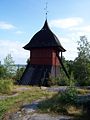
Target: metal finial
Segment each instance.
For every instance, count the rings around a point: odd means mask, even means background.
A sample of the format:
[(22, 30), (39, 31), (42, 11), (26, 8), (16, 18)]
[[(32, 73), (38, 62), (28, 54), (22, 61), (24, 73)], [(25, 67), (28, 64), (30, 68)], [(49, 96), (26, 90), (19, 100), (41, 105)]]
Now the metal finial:
[(48, 2), (46, 2), (46, 7), (44, 8), (46, 17), (47, 20), (48, 9), (47, 11), (48, 7), (47, 4), (48, 6)]

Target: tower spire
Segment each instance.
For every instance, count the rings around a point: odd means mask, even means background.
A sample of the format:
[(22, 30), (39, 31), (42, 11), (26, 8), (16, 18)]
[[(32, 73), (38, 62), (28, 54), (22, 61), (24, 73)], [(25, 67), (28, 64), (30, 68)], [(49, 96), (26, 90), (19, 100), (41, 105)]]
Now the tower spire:
[(47, 21), (48, 8), (48, 2), (46, 2), (46, 7), (44, 8), (45, 12), (45, 15)]

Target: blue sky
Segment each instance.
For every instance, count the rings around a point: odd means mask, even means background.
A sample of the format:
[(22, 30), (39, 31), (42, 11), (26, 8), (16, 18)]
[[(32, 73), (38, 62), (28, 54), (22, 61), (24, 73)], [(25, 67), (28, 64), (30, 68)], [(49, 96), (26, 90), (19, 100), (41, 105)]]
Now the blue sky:
[(35, 33), (41, 29), (44, 23), (45, 19), (45, 11), (44, 9), (46, 5), (46, 2), (48, 2), (48, 13), (47, 20), (48, 18), (48, 23), (51, 29), (56, 35), (59, 39), (64, 48), (67, 50), (63, 55), (68, 60), (74, 60), (77, 55), (77, 42), (79, 39), (81, 35), (86, 35), (87, 38), (90, 43), (90, 0), (0, 0), (0, 60), (3, 64), (3, 59), (10, 53), (12, 56), (16, 64), (25, 64), (30, 54), (29, 51), (23, 49), (22, 47), (27, 44)]

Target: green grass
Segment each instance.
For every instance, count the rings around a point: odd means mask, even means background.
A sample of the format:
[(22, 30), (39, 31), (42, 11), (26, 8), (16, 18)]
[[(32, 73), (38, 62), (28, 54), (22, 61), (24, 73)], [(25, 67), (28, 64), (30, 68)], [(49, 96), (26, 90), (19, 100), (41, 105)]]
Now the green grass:
[(11, 94), (13, 89), (13, 84), (12, 80), (5, 79), (7, 80), (0, 79), (0, 93), (3, 94)]
[(26, 90), (22, 92), (23, 91), (19, 92), (19, 95), (17, 96), (8, 98), (4, 100), (0, 100), (0, 119), (2, 119), (2, 117), (3, 117), (5, 113), (10, 112), (12, 112), (18, 109), (25, 103), (30, 103), (35, 100), (37, 100), (43, 97), (46, 98), (47, 98), (53, 95), (52, 94), (51, 92), (44, 91), (46, 90), (41, 90), (40, 88), (36, 87), (33, 88), (32, 86), (31, 90)]
[(47, 112), (51, 113), (55, 113), (64, 114), (65, 113), (66, 115), (66, 111), (67, 112), (62, 104), (61, 105), (59, 98), (60, 100), (60, 94), (57, 94), (55, 95), (51, 98), (43, 101), (38, 105), (40, 113), (41, 112), (49, 113)]
[[(23, 88), (23, 86), (18, 86), (14, 86), (14, 88), (12, 92), (17, 92), (18, 94), (18, 96), (11, 97), (4, 100), (0, 100), (0, 120), (4, 118), (6, 113), (7, 116), (10, 113), (12, 113), (20, 109), (22, 105), (24, 105), (26, 102), (27, 104), (33, 102), (35, 100), (41, 99), (45, 98), (44, 99), (39, 105), (38, 113), (39, 112), (49, 113), (56, 114), (60, 114), (71, 115), (76, 116), (74, 117), (78, 119), (74, 119), (77, 120), (78, 120), (79, 117), (80, 120), (84, 120), (83, 119), (87, 114), (84, 114), (83, 109), (82, 111), (82, 106), (80, 107), (81, 106), (77, 107), (74, 103), (73, 105), (65, 103), (67, 102), (67, 100), (64, 104), (64, 101), (65, 97), (62, 97), (60, 96), (65, 94), (49, 92), (45, 90), (43, 90), (38, 87), (30, 87), (30, 86), (28, 87), (24, 86), (26, 88), (30, 88), (26, 90), (20, 89), (18, 88)], [(70, 95), (72, 99), (71, 89), (66, 95), (68, 100), (69, 100)], [(79, 93), (83, 94), (82, 93), (81, 90)], [(87, 93), (86, 91), (83, 92)], [(81, 116), (85, 115), (84, 116), (84, 117)], [(84, 119), (87, 120), (89, 119)], [(74, 90), (73, 92), (75, 92)], [(81, 117), (82, 119), (80, 119)], [(70, 101), (69, 102), (70, 104)]]
[[(39, 107), (38, 112), (45, 113), (56, 114), (63, 115), (67, 115), (71, 116), (75, 118), (79, 118), (83, 115), (84, 111), (83, 112), (82, 106), (76, 106), (78, 105), (67, 103), (66, 105), (66, 101), (64, 105), (64, 101), (62, 102), (61, 103), (60, 96), (59, 94), (58, 94), (55, 95), (51, 98), (43, 101), (37, 106)], [(79, 119), (74, 119), (77, 120)]]
[(88, 89), (77, 89), (78, 94), (85, 95), (86, 94), (90, 94), (90, 90)]
[[(71, 90), (69, 91), (65, 91), (67, 92), (60, 94), (62, 93), (58, 93), (53, 96), (53, 97), (43, 101), (38, 105), (39, 109), (38, 111), (44, 113), (50, 113), (55, 114), (55, 113), (60, 115), (60, 114), (72, 116), (73, 118), (73, 120), (90, 120), (90, 109), (88, 113), (87, 110), (89, 106), (86, 106), (84, 110), (83, 107), (83, 105), (81, 105), (75, 104), (77, 103), (70, 98), (73, 98)], [(80, 95), (80, 93), (82, 94), (81, 90), (79, 93)], [(87, 93), (87, 91), (83, 91), (86, 93)]]

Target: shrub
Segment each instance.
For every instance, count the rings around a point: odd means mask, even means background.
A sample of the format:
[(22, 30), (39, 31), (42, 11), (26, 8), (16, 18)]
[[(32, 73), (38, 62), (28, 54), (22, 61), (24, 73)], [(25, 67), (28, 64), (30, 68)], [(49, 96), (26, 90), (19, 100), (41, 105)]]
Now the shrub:
[(77, 92), (75, 88), (70, 86), (70, 87), (67, 88), (66, 91), (61, 92), (63, 93), (59, 92), (56, 94), (51, 98), (44, 101), (42, 101), (38, 106), (40, 111), (41, 110), (43, 112), (51, 112), (63, 114), (68, 114), (67, 106), (68, 107), (73, 105), (74, 106), (76, 102), (77, 94)]
[(60, 95), (60, 102), (66, 104), (75, 104), (76, 103), (77, 95), (77, 91), (75, 87), (74, 86), (70, 86), (64, 91), (66, 92), (61, 92)]
[(23, 68), (17, 69), (16, 73), (15, 78), (16, 81), (21, 79), (23, 73), (25, 69), (26, 68), (21, 67)]
[(4, 66), (2, 65), (0, 65), (0, 79), (6, 78), (6, 70)]
[(56, 77), (50, 77), (48, 80), (48, 85), (50, 86), (59, 85), (59, 81), (60, 81), (59, 77), (54, 78)]
[(0, 80), (0, 93), (6, 94), (10, 94), (11, 93), (13, 88), (13, 84), (12, 80)]
[(50, 77), (48, 81), (49, 86), (55, 86), (53, 85), (64, 86), (68, 86), (70, 83), (69, 78), (68, 80), (67, 76), (62, 76), (64, 77), (60, 76), (58, 77)]

